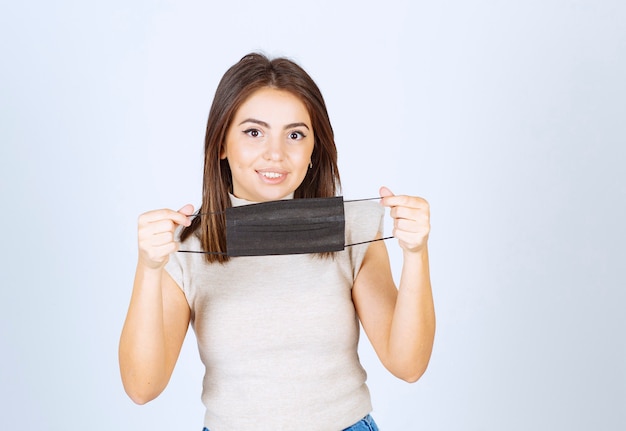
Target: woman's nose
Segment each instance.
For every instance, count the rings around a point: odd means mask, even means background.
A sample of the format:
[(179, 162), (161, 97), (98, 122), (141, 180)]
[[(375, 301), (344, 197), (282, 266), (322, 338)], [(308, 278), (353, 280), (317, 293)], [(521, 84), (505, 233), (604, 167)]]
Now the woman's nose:
[(264, 157), (268, 160), (278, 160), (276, 161), (282, 160), (284, 154), (283, 143), (278, 137), (269, 136), (266, 142), (265, 151)]

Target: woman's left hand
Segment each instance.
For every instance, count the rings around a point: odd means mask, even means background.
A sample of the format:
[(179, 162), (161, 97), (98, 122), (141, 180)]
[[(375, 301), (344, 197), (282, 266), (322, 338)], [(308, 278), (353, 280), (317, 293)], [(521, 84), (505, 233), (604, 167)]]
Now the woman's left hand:
[(381, 187), (379, 193), (381, 197), (381, 204), (390, 208), (390, 214), (394, 221), (393, 236), (399, 240), (399, 244), (402, 249), (408, 252), (419, 252), (425, 249), (427, 244), (430, 228), (430, 207), (428, 203), (425, 199), (419, 197), (404, 195), (394, 195), (387, 187)]

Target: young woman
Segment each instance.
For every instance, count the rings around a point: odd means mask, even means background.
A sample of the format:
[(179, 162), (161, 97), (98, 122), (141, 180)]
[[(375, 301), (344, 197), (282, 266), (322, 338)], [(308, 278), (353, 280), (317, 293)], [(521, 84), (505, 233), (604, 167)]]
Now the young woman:
[[(227, 256), (225, 209), (235, 206), (287, 199), (323, 198), (336, 196), (340, 183), (333, 132), (322, 95), (310, 76), (294, 62), (284, 58), (271, 59), (259, 54), (248, 54), (228, 70), (220, 82), (209, 115), (206, 134), (202, 206), (195, 217), (191, 204), (178, 210), (162, 209), (141, 214), (138, 223), (138, 263), (129, 309), (120, 340), (119, 359), (124, 388), (133, 401), (142, 405), (158, 396), (168, 384), (190, 322), (195, 331), (201, 358), (206, 368), (202, 398), (206, 408), (204, 427), (209, 431), (284, 430), (376, 430), (365, 374), (357, 356), (359, 321), (383, 364), (394, 376), (413, 383), (425, 372), (431, 354), (436, 327), (428, 265), (429, 203), (418, 197), (396, 195), (382, 186), (380, 202), (345, 203), (345, 229), (346, 245), (380, 239), (385, 206), (394, 220), (393, 234), (403, 251), (403, 264), (399, 288), (394, 283), (384, 240), (344, 248), (343, 252), (231, 257)], [(211, 253), (176, 253), (180, 248)]]

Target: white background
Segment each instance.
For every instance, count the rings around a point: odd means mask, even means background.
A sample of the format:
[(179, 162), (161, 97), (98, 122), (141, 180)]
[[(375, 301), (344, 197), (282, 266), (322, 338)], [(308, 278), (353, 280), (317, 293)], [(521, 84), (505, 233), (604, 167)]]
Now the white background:
[[(379, 365), (365, 339), (361, 351), (374, 401), (374, 416), (383, 430), (626, 430), (626, 264), (626, 3), (620, 0), (434, 1), (315, 1), (63, 1), (3, 1), (0, 7), (0, 175), (2, 244), (0, 250), (0, 428), (10, 430), (201, 430), (203, 411), (200, 398), (202, 372), (191, 331), (170, 384), (161, 397), (145, 406), (136, 406), (123, 393), (117, 363), (117, 343), (129, 299), (136, 255), (136, 217), (145, 210), (199, 203), (203, 137), (206, 118), (215, 87), (225, 70), (250, 50), (289, 56), (309, 71), (325, 95), (336, 133), (345, 198), (375, 197), (379, 186), (426, 197), (432, 205), (431, 265), (438, 320), (436, 341), (429, 371), (413, 386), (396, 380)], [(387, 242), (397, 276), (402, 261), (394, 240)]]

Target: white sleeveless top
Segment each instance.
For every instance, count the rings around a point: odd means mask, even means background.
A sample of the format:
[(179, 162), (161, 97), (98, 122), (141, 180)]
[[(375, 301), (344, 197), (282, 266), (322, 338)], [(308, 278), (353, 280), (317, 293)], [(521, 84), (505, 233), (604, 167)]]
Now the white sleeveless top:
[[(366, 374), (359, 361), (357, 352), (359, 325), (352, 300), (351, 289), (369, 244), (347, 247), (332, 258), (324, 258), (311, 254), (245, 257), (233, 257), (225, 264), (208, 264), (203, 254), (173, 253), (165, 269), (183, 290), (191, 310), (191, 323), (196, 335), (201, 359), (206, 369), (203, 384), (202, 400), (206, 408), (204, 424), (210, 431), (308, 430), (313, 431), (341, 430), (357, 422), (371, 411), (371, 401), (366, 383)], [(345, 202), (346, 244), (372, 240), (382, 229), (383, 207), (375, 202)], [(180, 247), (190, 250), (201, 250), (199, 239), (193, 235)], [(234, 206), (249, 203), (231, 196)]]

